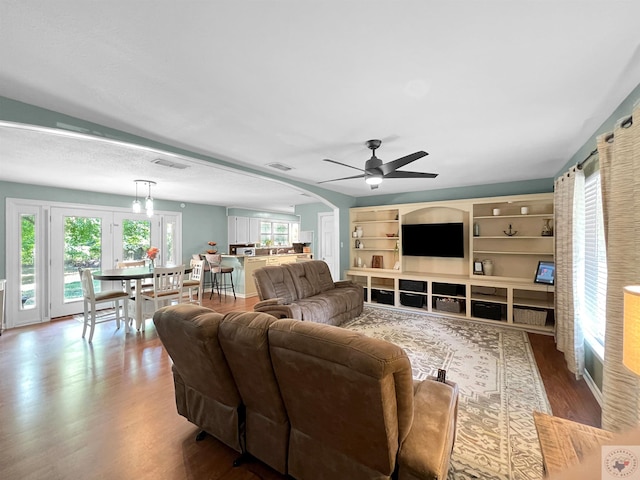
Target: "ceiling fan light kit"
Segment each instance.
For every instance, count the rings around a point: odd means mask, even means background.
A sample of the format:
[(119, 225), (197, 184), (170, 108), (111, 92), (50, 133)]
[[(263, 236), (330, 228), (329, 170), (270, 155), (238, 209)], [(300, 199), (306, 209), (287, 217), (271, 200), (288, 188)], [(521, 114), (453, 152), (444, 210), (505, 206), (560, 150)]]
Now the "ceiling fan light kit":
[(320, 184), (335, 181), (359, 178), (364, 178), (366, 183), (370, 185), (371, 189), (376, 189), (382, 182), (384, 178), (435, 178), (439, 174), (420, 172), (400, 171), (398, 169), (429, 154), (423, 151), (419, 151), (384, 164), (374, 153), (381, 145), (381, 140), (374, 139), (366, 142), (365, 145), (372, 151), (372, 155), (370, 159), (366, 161), (364, 170), (347, 164), (333, 160), (327, 159), (323, 159), (325, 161), (358, 170), (363, 174), (318, 182)]

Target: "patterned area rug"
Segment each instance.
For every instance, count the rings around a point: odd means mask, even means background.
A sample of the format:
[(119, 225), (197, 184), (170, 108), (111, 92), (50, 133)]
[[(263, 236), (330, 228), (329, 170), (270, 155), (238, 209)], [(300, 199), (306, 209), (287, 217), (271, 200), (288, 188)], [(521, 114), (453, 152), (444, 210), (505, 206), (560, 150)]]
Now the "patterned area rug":
[(436, 375), (439, 367), (447, 370), (447, 378), (458, 384), (460, 392), (457, 435), (448, 478), (452, 480), (468, 479), (539, 480), (543, 477), (542, 460), (532, 413), (535, 410), (552, 413), (526, 333), (519, 330), (420, 313), (412, 313), (386, 308), (366, 306), (363, 315), (341, 326), (374, 337), (384, 339), (402, 347), (411, 359), (414, 378), (421, 379)]

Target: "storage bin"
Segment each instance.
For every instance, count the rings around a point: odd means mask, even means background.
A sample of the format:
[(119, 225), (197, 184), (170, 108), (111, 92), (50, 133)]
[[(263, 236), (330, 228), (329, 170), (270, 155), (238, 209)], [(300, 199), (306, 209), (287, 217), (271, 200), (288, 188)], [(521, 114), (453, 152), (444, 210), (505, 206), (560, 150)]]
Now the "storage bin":
[(463, 312), (464, 306), (464, 300), (459, 299), (447, 298), (436, 298), (434, 303), (435, 309), (441, 311), (453, 313), (459, 313)]
[(502, 320), (502, 315), (503, 305), (497, 303), (481, 302), (472, 302), (472, 313), (474, 317), (487, 319), (498, 320)]
[(465, 296), (465, 285), (458, 284), (438, 283), (434, 282), (432, 285), (432, 293), (438, 295)]
[(409, 291), (427, 293), (427, 282), (423, 281), (410, 280), (400, 279), (399, 282), (399, 289), (402, 290)]
[(513, 311), (514, 313), (514, 323), (539, 326), (544, 326), (546, 323), (547, 313), (548, 313), (546, 309), (542, 309), (524, 308), (514, 307)]
[(394, 292), (392, 291), (382, 290), (378, 290), (377, 292), (376, 299), (378, 303), (386, 304), (390, 305), (394, 305)]
[(400, 295), (400, 303), (405, 306), (421, 308), (425, 305), (426, 301), (426, 297), (423, 295), (405, 293), (401, 292)]

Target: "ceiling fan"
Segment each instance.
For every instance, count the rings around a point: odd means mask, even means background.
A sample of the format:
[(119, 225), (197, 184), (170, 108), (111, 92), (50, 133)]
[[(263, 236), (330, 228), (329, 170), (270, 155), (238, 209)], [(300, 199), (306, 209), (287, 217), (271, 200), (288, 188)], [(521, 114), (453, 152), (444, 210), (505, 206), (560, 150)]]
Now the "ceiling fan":
[(423, 151), (419, 151), (384, 164), (374, 153), (381, 145), (381, 140), (369, 140), (364, 144), (373, 151), (372, 156), (365, 164), (364, 170), (344, 163), (329, 159), (324, 159), (324, 161), (344, 166), (358, 170), (363, 174), (318, 182), (318, 184), (336, 181), (359, 178), (365, 178), (365, 182), (370, 185), (371, 189), (376, 189), (384, 178), (435, 178), (439, 174), (419, 172), (398, 171), (398, 169), (429, 154)]

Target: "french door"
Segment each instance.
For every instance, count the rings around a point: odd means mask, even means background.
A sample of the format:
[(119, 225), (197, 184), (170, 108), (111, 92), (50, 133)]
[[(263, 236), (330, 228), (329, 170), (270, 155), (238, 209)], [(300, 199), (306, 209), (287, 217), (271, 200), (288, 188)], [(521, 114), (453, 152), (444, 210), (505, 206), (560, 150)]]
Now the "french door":
[[(82, 297), (82, 292), (79, 273), (79, 268), (89, 268), (96, 271), (105, 268), (113, 268), (113, 212), (92, 209), (52, 207), (50, 215), (51, 234), (50, 263), (50, 317), (56, 317), (78, 313), (83, 310)], [(96, 290), (100, 292), (100, 285), (96, 284)]]
[[(7, 199), (7, 283), (6, 290), (7, 312), (7, 328), (46, 321), (50, 318), (81, 313), (83, 309), (82, 295), (78, 268), (97, 270), (114, 268), (118, 261), (144, 259), (149, 246), (156, 246), (161, 250), (156, 262), (161, 265), (181, 263), (181, 215), (159, 212), (151, 218), (122, 210), (118, 211), (107, 208), (61, 204), (41, 205), (29, 200)], [(102, 282), (96, 282), (96, 290), (101, 291)], [(113, 288), (118, 286), (105, 284), (103, 288)]]

